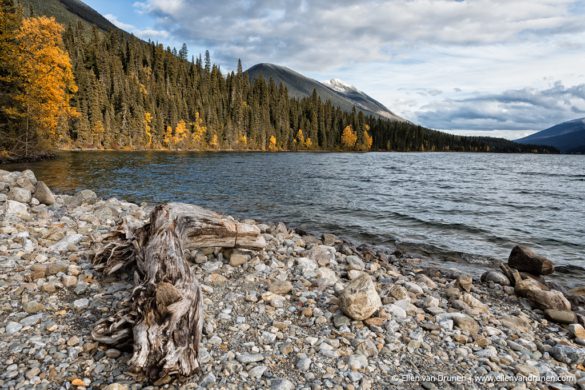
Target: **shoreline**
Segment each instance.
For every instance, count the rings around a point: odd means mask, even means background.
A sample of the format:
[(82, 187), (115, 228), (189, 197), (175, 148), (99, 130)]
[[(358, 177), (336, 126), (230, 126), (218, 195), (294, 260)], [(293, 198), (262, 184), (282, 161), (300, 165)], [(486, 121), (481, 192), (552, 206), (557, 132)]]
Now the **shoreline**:
[(137, 153), (146, 153), (150, 152), (157, 153), (253, 153), (338, 153), (358, 154), (369, 153), (431, 153), (436, 154), (445, 153), (450, 154), (454, 153), (463, 154), (507, 154), (514, 155), (518, 154), (541, 155), (558, 155), (562, 156), (569, 155), (584, 155), (584, 153), (563, 153), (533, 152), (497, 152), (475, 151), (408, 151), (386, 150), (371, 150), (365, 151), (337, 149), (339, 150), (278, 150), (274, 151), (258, 149), (242, 149), (202, 150), (189, 149), (181, 150), (159, 149), (133, 149), (129, 150), (123, 149), (73, 148), (63, 148), (37, 156), (25, 157), (20, 157), (0, 158), (0, 165), (20, 164), (30, 162), (37, 162), (45, 160), (49, 160), (57, 158), (60, 153), (72, 153), (93, 152), (97, 153), (104, 152)]
[[(171, 380), (186, 387), (295, 389), (310, 386), (317, 388), (446, 388), (450, 387), (483, 388), (480, 379), (509, 388), (517, 386), (519, 378), (550, 378), (534, 384), (543, 388), (549, 385), (585, 388), (585, 335), (584, 296), (570, 296), (572, 307), (554, 319), (530, 296), (523, 296), (496, 267), (478, 279), (444, 266), (427, 264), (424, 259), (369, 245), (356, 246), (325, 232), (321, 237), (290, 230), (284, 223), (263, 223), (241, 220), (259, 231), (266, 243), (264, 250), (252, 251), (209, 248), (189, 251), (188, 258), (203, 287), (205, 306), (204, 335), (200, 353), (201, 373), (189, 378)], [(97, 388), (114, 383), (127, 389), (141, 389), (145, 380), (127, 372), (131, 349), (97, 343), (90, 335), (95, 322), (113, 313), (130, 294), (132, 272), (105, 277), (90, 263), (94, 254), (122, 218), (145, 221), (153, 205), (142, 206), (115, 199), (99, 199), (90, 189), (71, 195), (55, 195), (38, 184), (32, 172), (10, 173), (0, 170), (0, 331), (0, 355), (8, 369), (0, 375), (0, 387)], [(372, 288), (361, 291), (366, 297), (367, 305), (374, 310), (364, 319), (356, 319), (347, 287), (364, 277)], [(438, 377), (451, 379), (442, 383)]]

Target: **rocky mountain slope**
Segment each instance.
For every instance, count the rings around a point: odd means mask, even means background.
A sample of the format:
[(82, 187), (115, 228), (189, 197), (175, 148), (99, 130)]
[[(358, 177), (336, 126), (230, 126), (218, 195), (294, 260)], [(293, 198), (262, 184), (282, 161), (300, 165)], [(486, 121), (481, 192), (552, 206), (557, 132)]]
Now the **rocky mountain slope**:
[(514, 141), (519, 143), (552, 146), (558, 149), (563, 153), (585, 153), (585, 118), (581, 118), (561, 123), (524, 138)]
[[(328, 233), (320, 237), (297, 234), (282, 223), (265, 224), (244, 220), (263, 235), (264, 249), (253, 251), (207, 248), (188, 252), (191, 268), (202, 285), (205, 307), (204, 328), (199, 357), (202, 372), (190, 378), (163, 377), (147, 388), (278, 389), (403, 389), (484, 388), (496, 382), (499, 388), (522, 388), (532, 376), (529, 388), (585, 388), (585, 337), (582, 287), (564, 294), (522, 275), (513, 288), (511, 278), (494, 269), (475, 279), (455, 270), (426, 267), (423, 259), (403, 255), (388, 248), (355, 247)], [(0, 372), (0, 388), (92, 389), (145, 389), (149, 379), (130, 370), (131, 346), (100, 344), (90, 335), (95, 322), (116, 312), (131, 295), (132, 271), (106, 276), (92, 266), (93, 255), (121, 219), (145, 221), (153, 206), (131, 204), (117, 199), (101, 200), (89, 189), (73, 195), (55, 195), (30, 172), (0, 172), (0, 356), (6, 368)], [(554, 271), (552, 264), (519, 248), (509, 261), (510, 266), (547, 274)]]
[(95, 26), (104, 31), (118, 30), (118, 28), (102, 15), (80, 0), (20, 0), (22, 4), (33, 9), (36, 14), (40, 14), (53, 16), (61, 23), (67, 25), (81, 21), (89, 26)]
[(399, 121), (406, 121), (404, 119), (395, 114), (379, 102), (354, 87), (343, 83), (338, 80), (333, 80), (328, 83), (322, 83), (318, 81), (307, 77), (289, 68), (273, 64), (265, 63), (260, 63), (249, 68), (246, 72), (252, 80), (262, 77), (266, 80), (272, 78), (277, 84), (284, 84), (287, 88), (290, 96), (298, 98), (310, 97), (315, 89), (318, 96), (324, 101), (328, 100), (335, 106), (340, 107), (343, 111), (351, 112), (354, 107), (359, 111), (363, 111), (366, 115), (374, 115), (382, 118)]

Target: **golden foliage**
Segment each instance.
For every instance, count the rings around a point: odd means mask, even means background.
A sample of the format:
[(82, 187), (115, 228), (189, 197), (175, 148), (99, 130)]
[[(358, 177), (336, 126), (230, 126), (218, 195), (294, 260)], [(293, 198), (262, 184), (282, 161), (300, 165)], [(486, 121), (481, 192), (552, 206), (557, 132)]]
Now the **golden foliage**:
[(173, 140), (174, 145), (178, 145), (182, 143), (186, 140), (189, 135), (188, 129), (186, 124), (184, 120), (180, 120), (177, 124), (176, 128), (175, 129)]
[(203, 119), (197, 111), (195, 117), (193, 124), (193, 131), (192, 138), (195, 145), (199, 147), (203, 146), (207, 129), (204, 125)]
[(151, 125), (150, 127), (153, 117), (152, 119), (152, 114), (148, 112), (146, 112), (144, 118), (144, 128), (145, 132), (146, 144), (147, 148), (152, 146), (152, 130)]
[(357, 140), (357, 136), (356, 132), (354, 132), (350, 124), (343, 129), (341, 140), (343, 146), (347, 149), (352, 149), (355, 147)]
[(310, 137), (306, 139), (305, 143), (305, 147), (310, 149), (310, 147), (311, 149), (313, 144), (311, 139)]
[(70, 58), (64, 47), (62, 38), (63, 26), (56, 22), (54, 18), (43, 17), (25, 18), (15, 37), (17, 44), (15, 51), (15, 59), (19, 65), (14, 76), (18, 86), (18, 91), (13, 97), (14, 105), (4, 110), (8, 115), (22, 120), (28, 137), (29, 128), (39, 139), (53, 143), (65, 134), (60, 125), (70, 118), (77, 117), (78, 113), (70, 104), (71, 99), (78, 89), (74, 79)]
[(171, 148), (173, 145), (173, 131), (171, 125), (167, 126), (163, 140), (163, 144), (168, 148)]
[(305, 141), (304, 135), (302, 129), (299, 129), (295, 138), (299, 145), (304, 145)]
[(241, 134), (238, 139), (238, 143), (241, 145), (247, 145), (248, 141), (248, 138), (246, 134)]
[(217, 148), (219, 145), (218, 135), (214, 132), (211, 137), (209, 141), (209, 146), (212, 148)]
[(275, 135), (272, 135), (269, 140), (269, 150), (271, 151), (275, 151), (278, 149), (277, 144), (277, 139)]
[(367, 151), (371, 149), (373, 144), (373, 137), (369, 134), (370, 127), (367, 123), (364, 127), (363, 140), (363, 149)]

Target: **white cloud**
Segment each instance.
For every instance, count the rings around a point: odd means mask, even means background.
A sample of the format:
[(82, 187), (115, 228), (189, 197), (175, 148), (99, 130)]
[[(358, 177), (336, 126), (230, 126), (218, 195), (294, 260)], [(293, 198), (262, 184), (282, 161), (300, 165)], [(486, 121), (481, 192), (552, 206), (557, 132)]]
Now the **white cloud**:
[(288, 63), (298, 68), (318, 70), (354, 63), (393, 60), (400, 56), (401, 52), (439, 45), (466, 47), (470, 45), (493, 45), (522, 39), (537, 42), (544, 36), (564, 35), (568, 43), (577, 44), (569, 35), (585, 31), (581, 16), (569, 13), (570, 0), (480, 0), (470, 1), (432, 0), (391, 1), (365, 0), (343, 0), (334, 2), (319, 0), (301, 3), (291, 0), (235, 0), (218, 2), (214, 0), (150, 0), (135, 3), (141, 10), (163, 17), (177, 27), (175, 33), (184, 38), (211, 47), (220, 59), (234, 59), (245, 54), (250, 63), (271, 60)]
[(112, 14), (105, 14), (104, 17), (105, 17), (116, 26), (121, 29), (131, 33), (140, 38), (148, 40), (149, 39), (155, 41), (169, 38), (171, 35), (169, 31), (163, 30), (159, 30), (150, 28), (142, 29), (138, 28), (131, 24), (126, 23), (122, 21), (116, 16)]
[(559, 81), (548, 88), (540, 90), (529, 88), (510, 90), (495, 94), (475, 94), (469, 97), (461, 99), (448, 99), (435, 102), (423, 107), (417, 115), (417, 119), (422, 123), (433, 123), (435, 128), (467, 131), (472, 130), (497, 129), (508, 131), (518, 130), (529, 131), (542, 130), (560, 122), (585, 116), (585, 84), (566, 87)]

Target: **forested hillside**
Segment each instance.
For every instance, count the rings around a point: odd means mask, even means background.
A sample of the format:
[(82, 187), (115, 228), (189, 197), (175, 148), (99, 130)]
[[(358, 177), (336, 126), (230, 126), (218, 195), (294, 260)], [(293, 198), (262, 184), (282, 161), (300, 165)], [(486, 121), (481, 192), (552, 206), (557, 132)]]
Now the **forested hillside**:
[[(284, 85), (260, 78), (250, 81), (239, 63), (236, 72), (222, 73), (219, 67), (211, 62), (210, 55), (191, 57), (185, 45), (181, 50), (166, 48), (160, 44), (144, 42), (118, 29), (105, 30), (87, 23), (96, 17), (70, 22), (61, 15), (60, 19), (68, 22), (63, 37), (64, 45), (70, 55), (78, 90), (71, 101), (78, 114), (61, 123), (60, 136), (52, 145), (61, 148), (130, 149), (258, 150), (371, 150), (420, 151), (481, 151), (512, 152), (549, 151), (553, 149), (531, 147), (502, 140), (461, 137), (430, 130), (405, 122), (389, 121), (367, 116), (356, 110), (348, 112), (335, 107), (328, 101), (322, 101), (315, 92), (311, 97), (302, 99), (290, 98)], [(47, 12), (48, 3), (64, 5), (56, 0), (47, 0), (43, 7), (35, 7), (36, 1), (23, 1), (30, 6), (33, 14)], [(5, 124), (3, 129), (10, 128), (18, 136), (20, 129)], [(12, 145), (1, 145), (9, 151)], [(24, 15), (31, 14), (26, 7)], [(68, 12), (65, 5), (61, 12)]]

